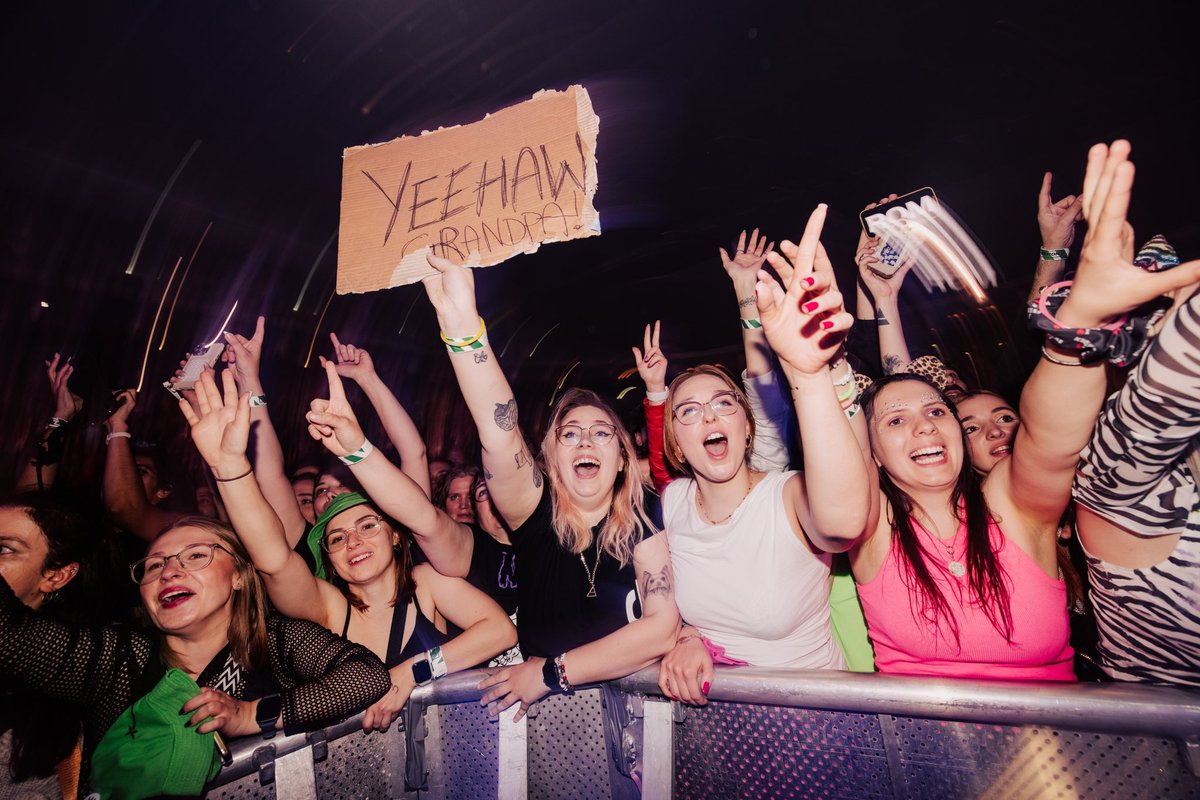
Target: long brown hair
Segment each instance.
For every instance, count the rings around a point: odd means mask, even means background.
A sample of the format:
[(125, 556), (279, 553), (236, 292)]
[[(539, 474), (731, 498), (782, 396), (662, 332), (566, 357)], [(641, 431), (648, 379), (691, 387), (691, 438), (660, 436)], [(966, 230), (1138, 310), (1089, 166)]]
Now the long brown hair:
[(564, 393), (556, 405), (542, 443), (542, 452), (547, 474), (553, 509), (553, 526), (561, 546), (573, 553), (582, 553), (593, 544), (591, 527), (585, 523), (582, 513), (565, 490), (560, 488), (562, 478), (555, 459), (547, 456), (558, 448), (556, 429), (567, 414), (579, 407), (594, 407), (600, 409), (614, 426), (623, 464), (616, 476), (610, 510), (603, 522), (599, 537), (599, 546), (623, 567), (632, 560), (633, 539), (641, 531), (655, 531), (656, 527), (645, 512), (645, 479), (636, 458), (632, 438), (614, 411), (594, 391), (578, 388), (573, 388)]
[[(395, 590), (388, 607), (393, 607), (399, 602), (406, 602), (415, 592), (415, 584), (412, 575), (412, 558), (407, 536), (407, 529), (379, 511), (374, 510), (388, 526), (396, 541), (392, 546), (393, 566), (393, 573), (395, 580)], [(328, 553), (322, 550), (321, 555), (325, 560), (330, 583), (342, 591), (350, 605), (362, 612), (366, 612), (370, 607), (337, 572), (330, 561)]]
[[(992, 518), (982, 490), (982, 480), (972, 465), (965, 435), (959, 422), (963, 460), (951, 497), (951, 503), (967, 526), (966, 565), (970, 591), (995, 629), (1012, 643), (1012, 620), (1007, 575), (992, 547), (988, 525)], [(910, 589), (910, 603), (915, 615), (937, 629), (939, 618), (945, 618), (951, 628), (956, 643), (960, 641), (958, 625), (948, 602), (934, 579), (926, 557), (928, 552), (912, 527), (912, 515), (915, 503), (909, 495), (896, 485), (884, 468), (879, 466), (880, 488), (888, 502), (889, 520), (893, 529), (893, 545), (898, 555), (905, 585)], [(922, 377), (911, 374), (895, 374), (874, 382), (862, 396), (862, 406), (867, 419), (873, 420), (875, 400), (885, 387), (904, 381), (914, 381), (930, 387), (958, 420), (955, 407), (935, 384)], [(867, 427), (874, 439), (873, 424)]]
[(694, 471), (684, 458), (674, 431), (674, 407), (677, 394), (683, 383), (692, 378), (706, 375), (716, 378), (726, 385), (727, 389), (735, 394), (737, 402), (745, 414), (748, 427), (748, 435), (744, 459), (748, 465), (756, 432), (754, 417), (746, 397), (740, 386), (722, 369), (716, 366), (704, 364), (684, 370), (670, 384), (666, 401), (664, 425), (664, 453), (666, 461), (673, 469), (690, 477), (694, 477)]
[[(269, 655), (267, 625), (268, 607), (265, 587), (248, 554), (235, 532), (226, 524), (208, 517), (193, 515), (183, 517), (162, 530), (157, 538), (179, 528), (196, 527), (214, 535), (233, 558), (236, 570), (242, 582), (241, 588), (235, 590), (228, 636), (232, 657), (244, 669), (258, 669), (268, 664)], [(174, 655), (164, 643), (163, 653), (169, 663)]]

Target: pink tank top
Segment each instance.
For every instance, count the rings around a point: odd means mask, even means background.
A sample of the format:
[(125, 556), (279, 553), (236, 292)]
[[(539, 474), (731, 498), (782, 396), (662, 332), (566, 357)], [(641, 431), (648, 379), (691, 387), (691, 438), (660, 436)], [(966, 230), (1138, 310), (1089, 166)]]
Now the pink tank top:
[[(913, 521), (914, 530), (926, 552), (926, 563), (957, 621), (960, 636), (956, 643), (952, 629), (943, 621), (936, 630), (920, 615), (917, 596), (907, 588), (895, 541), (876, 578), (857, 587), (874, 646), (877, 669), (883, 673), (979, 679), (1046, 680), (1075, 681), (1072, 664), (1074, 653), (1068, 642), (1070, 634), (1065, 582), (1051, 579), (1019, 546), (1009, 541), (994, 521), (988, 523), (991, 541), (1007, 579), (1013, 628), (1011, 645), (995, 627), (971, 595), (967, 576), (955, 577), (947, 570), (950, 559), (943, 544)], [(966, 523), (955, 534), (953, 551), (957, 560), (965, 564)]]

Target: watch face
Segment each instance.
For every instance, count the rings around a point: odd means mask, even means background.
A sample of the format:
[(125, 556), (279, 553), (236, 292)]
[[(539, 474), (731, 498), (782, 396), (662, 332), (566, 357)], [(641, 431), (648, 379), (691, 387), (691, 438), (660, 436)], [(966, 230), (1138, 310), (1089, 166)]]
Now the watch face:
[(432, 680), (432, 670), (430, 664), (426, 661), (422, 660), (414, 663), (412, 669), (415, 682), (419, 685), (425, 684)]
[(276, 721), (281, 714), (282, 704), (282, 699), (277, 693), (260, 698), (256, 715), (256, 721), (260, 727), (274, 727)]

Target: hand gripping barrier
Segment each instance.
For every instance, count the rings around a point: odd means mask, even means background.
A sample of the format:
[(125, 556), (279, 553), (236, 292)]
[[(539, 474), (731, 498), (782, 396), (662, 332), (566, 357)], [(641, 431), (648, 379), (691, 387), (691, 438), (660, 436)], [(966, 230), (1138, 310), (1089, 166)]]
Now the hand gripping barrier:
[(512, 709), (492, 723), (478, 704), (483, 671), (456, 674), (415, 691), (400, 720), (387, 733), (362, 734), (360, 716), (318, 732), (263, 739), (251, 736), (231, 743), (234, 760), (208, 789), (207, 798), (500, 798), (631, 798), (684, 798), (835, 797), (862, 798), (1200, 798), (1200, 692), (1180, 688), (1125, 684), (1061, 684), (947, 680), (831, 672), (718, 667), (705, 708), (691, 708), (662, 699), (654, 667), (610, 684), (542, 700), (521, 723), (512, 723)]

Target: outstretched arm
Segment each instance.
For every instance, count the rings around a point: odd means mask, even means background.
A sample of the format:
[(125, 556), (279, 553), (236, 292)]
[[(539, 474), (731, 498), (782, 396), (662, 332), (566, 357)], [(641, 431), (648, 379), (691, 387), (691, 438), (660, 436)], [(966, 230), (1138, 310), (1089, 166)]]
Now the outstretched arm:
[(328, 601), (342, 598), (340, 593), (329, 584), (316, 578), (302, 558), (287, 541), (282, 523), (259, 489), (246, 454), (250, 425), (249, 393), (239, 397), (232, 373), (228, 369), (222, 372), (223, 395), (210, 372), (206, 372), (196, 384), (196, 409), (183, 399), (179, 407), (191, 427), (193, 442), (212, 471), (234, 528), (248, 552), (255, 567), (262, 575), (272, 602), (283, 614), (329, 627)]
[[(251, 432), (254, 438), (254, 477), (263, 495), (282, 524), (288, 544), (293, 548), (301, 538), (307, 526), (286, 471), (283, 450), (272, 422), (267, 404), (261, 401), (250, 407)], [(258, 398), (266, 398), (260, 375), (260, 370), (265, 324), (265, 317), (258, 316), (254, 336), (249, 338), (229, 332), (226, 337), (229, 346), (223, 356), (234, 371), (241, 391)]]
[(82, 398), (69, 389), (69, 380), (74, 370), (69, 358), (64, 362), (59, 353), (55, 353), (51, 361), (46, 362), (47, 373), (54, 398), (54, 412), (34, 448), (34, 458), (25, 461), (16, 484), (17, 491), (34, 490), (48, 490), (54, 483), (63, 449), (64, 429), (83, 407)]
[(660, 336), (660, 321), (656, 320), (652, 330), (650, 324), (645, 327), (643, 345), (644, 351), (636, 347), (632, 348), (636, 367), (645, 386), (647, 395), (644, 405), (646, 417), (648, 459), (653, 483), (660, 493), (671, 480), (664, 453), (664, 436), (667, 359), (659, 346)]
[[(1106, 390), (1102, 360), (1082, 366), (1075, 352), (1059, 348), (1047, 341), (1044, 354), (1025, 386), (1020, 402), (1021, 424), (1014, 441), (1013, 456), (997, 466), (1002, 479), (1007, 476), (1015, 504), (1034, 523), (1051, 532), (1068, 501), (1079, 455), (1089, 439)], [(1068, 329), (1098, 327), (1160, 295), (1200, 280), (1200, 260), (1161, 273), (1148, 273), (1133, 265), (1133, 232), (1126, 219), (1134, 176), (1128, 141), (1118, 140), (1110, 147), (1095, 145), (1089, 152), (1084, 187), (1083, 213), (1089, 227), (1071, 292), (1058, 311), (1057, 322)]]
[(762, 330), (755, 301), (755, 289), (758, 273), (767, 257), (775, 246), (755, 228), (747, 242), (745, 230), (741, 231), (733, 257), (722, 247), (719, 252), (723, 267), (731, 279), (739, 310), (747, 375), (753, 377), (768, 375), (773, 368), (770, 346)]
[[(444, 510), (434, 506), (420, 486), (376, 449), (371, 449), (368, 455), (350, 466), (351, 471), (381, 510), (412, 531), (424, 553), (436, 570), (444, 575), (462, 577), (468, 573), (473, 549), (473, 538), (469, 527), (454, 521)], [(329, 383), (329, 400), (315, 399), (307, 417), (311, 432), (333, 455), (342, 456), (356, 452), (366, 444), (366, 438), (345, 396), (343, 384), (334, 364), (326, 360), (324, 364)]]
[(514, 394), (487, 339), (482, 319), (477, 311), (472, 271), (431, 254), (426, 258), (437, 273), (423, 281), (445, 338), (466, 344), (451, 345), (450, 360), (465, 400), (477, 427), (483, 454), (483, 464), (490, 494), (509, 528), (516, 529), (533, 513), (542, 495), (544, 479), (518, 426), (517, 407)]
[[(363, 391), (379, 418), (389, 439), (396, 448), (401, 470), (430, 498), (430, 482), (426, 446), (420, 433), (408, 413), (380, 377), (374, 367), (372, 358), (367, 351), (350, 344), (342, 344), (334, 332), (330, 336), (334, 346), (337, 360), (336, 367), (338, 376), (354, 380)], [(319, 357), (322, 367), (327, 363), (325, 357)]]
[(1054, 284), (1061, 279), (1066, 263), (1067, 254), (1075, 239), (1075, 225), (1082, 217), (1083, 196), (1068, 195), (1055, 202), (1051, 202), (1051, 191), (1052, 173), (1046, 171), (1039, 194), (1037, 219), (1042, 239), (1042, 254), (1035, 269), (1035, 277), (1030, 289), (1028, 301), (1036, 301), (1044, 287)]
[(837, 358), (853, 319), (844, 309), (830, 263), (819, 240), (827, 209), (820, 204), (810, 217), (799, 246), (783, 241), (780, 254), (772, 254), (771, 263), (784, 262), (794, 270), (786, 290), (762, 271), (757, 288), (759, 310), (767, 336), (778, 357), (791, 387), (804, 454), (805, 470), (792, 501), (797, 514), (796, 521), (814, 547), (827, 552), (847, 551), (875, 521), (871, 499), (876, 494), (863, 450), (846, 414), (855, 410), (851, 404), (843, 411), (829, 364)]

